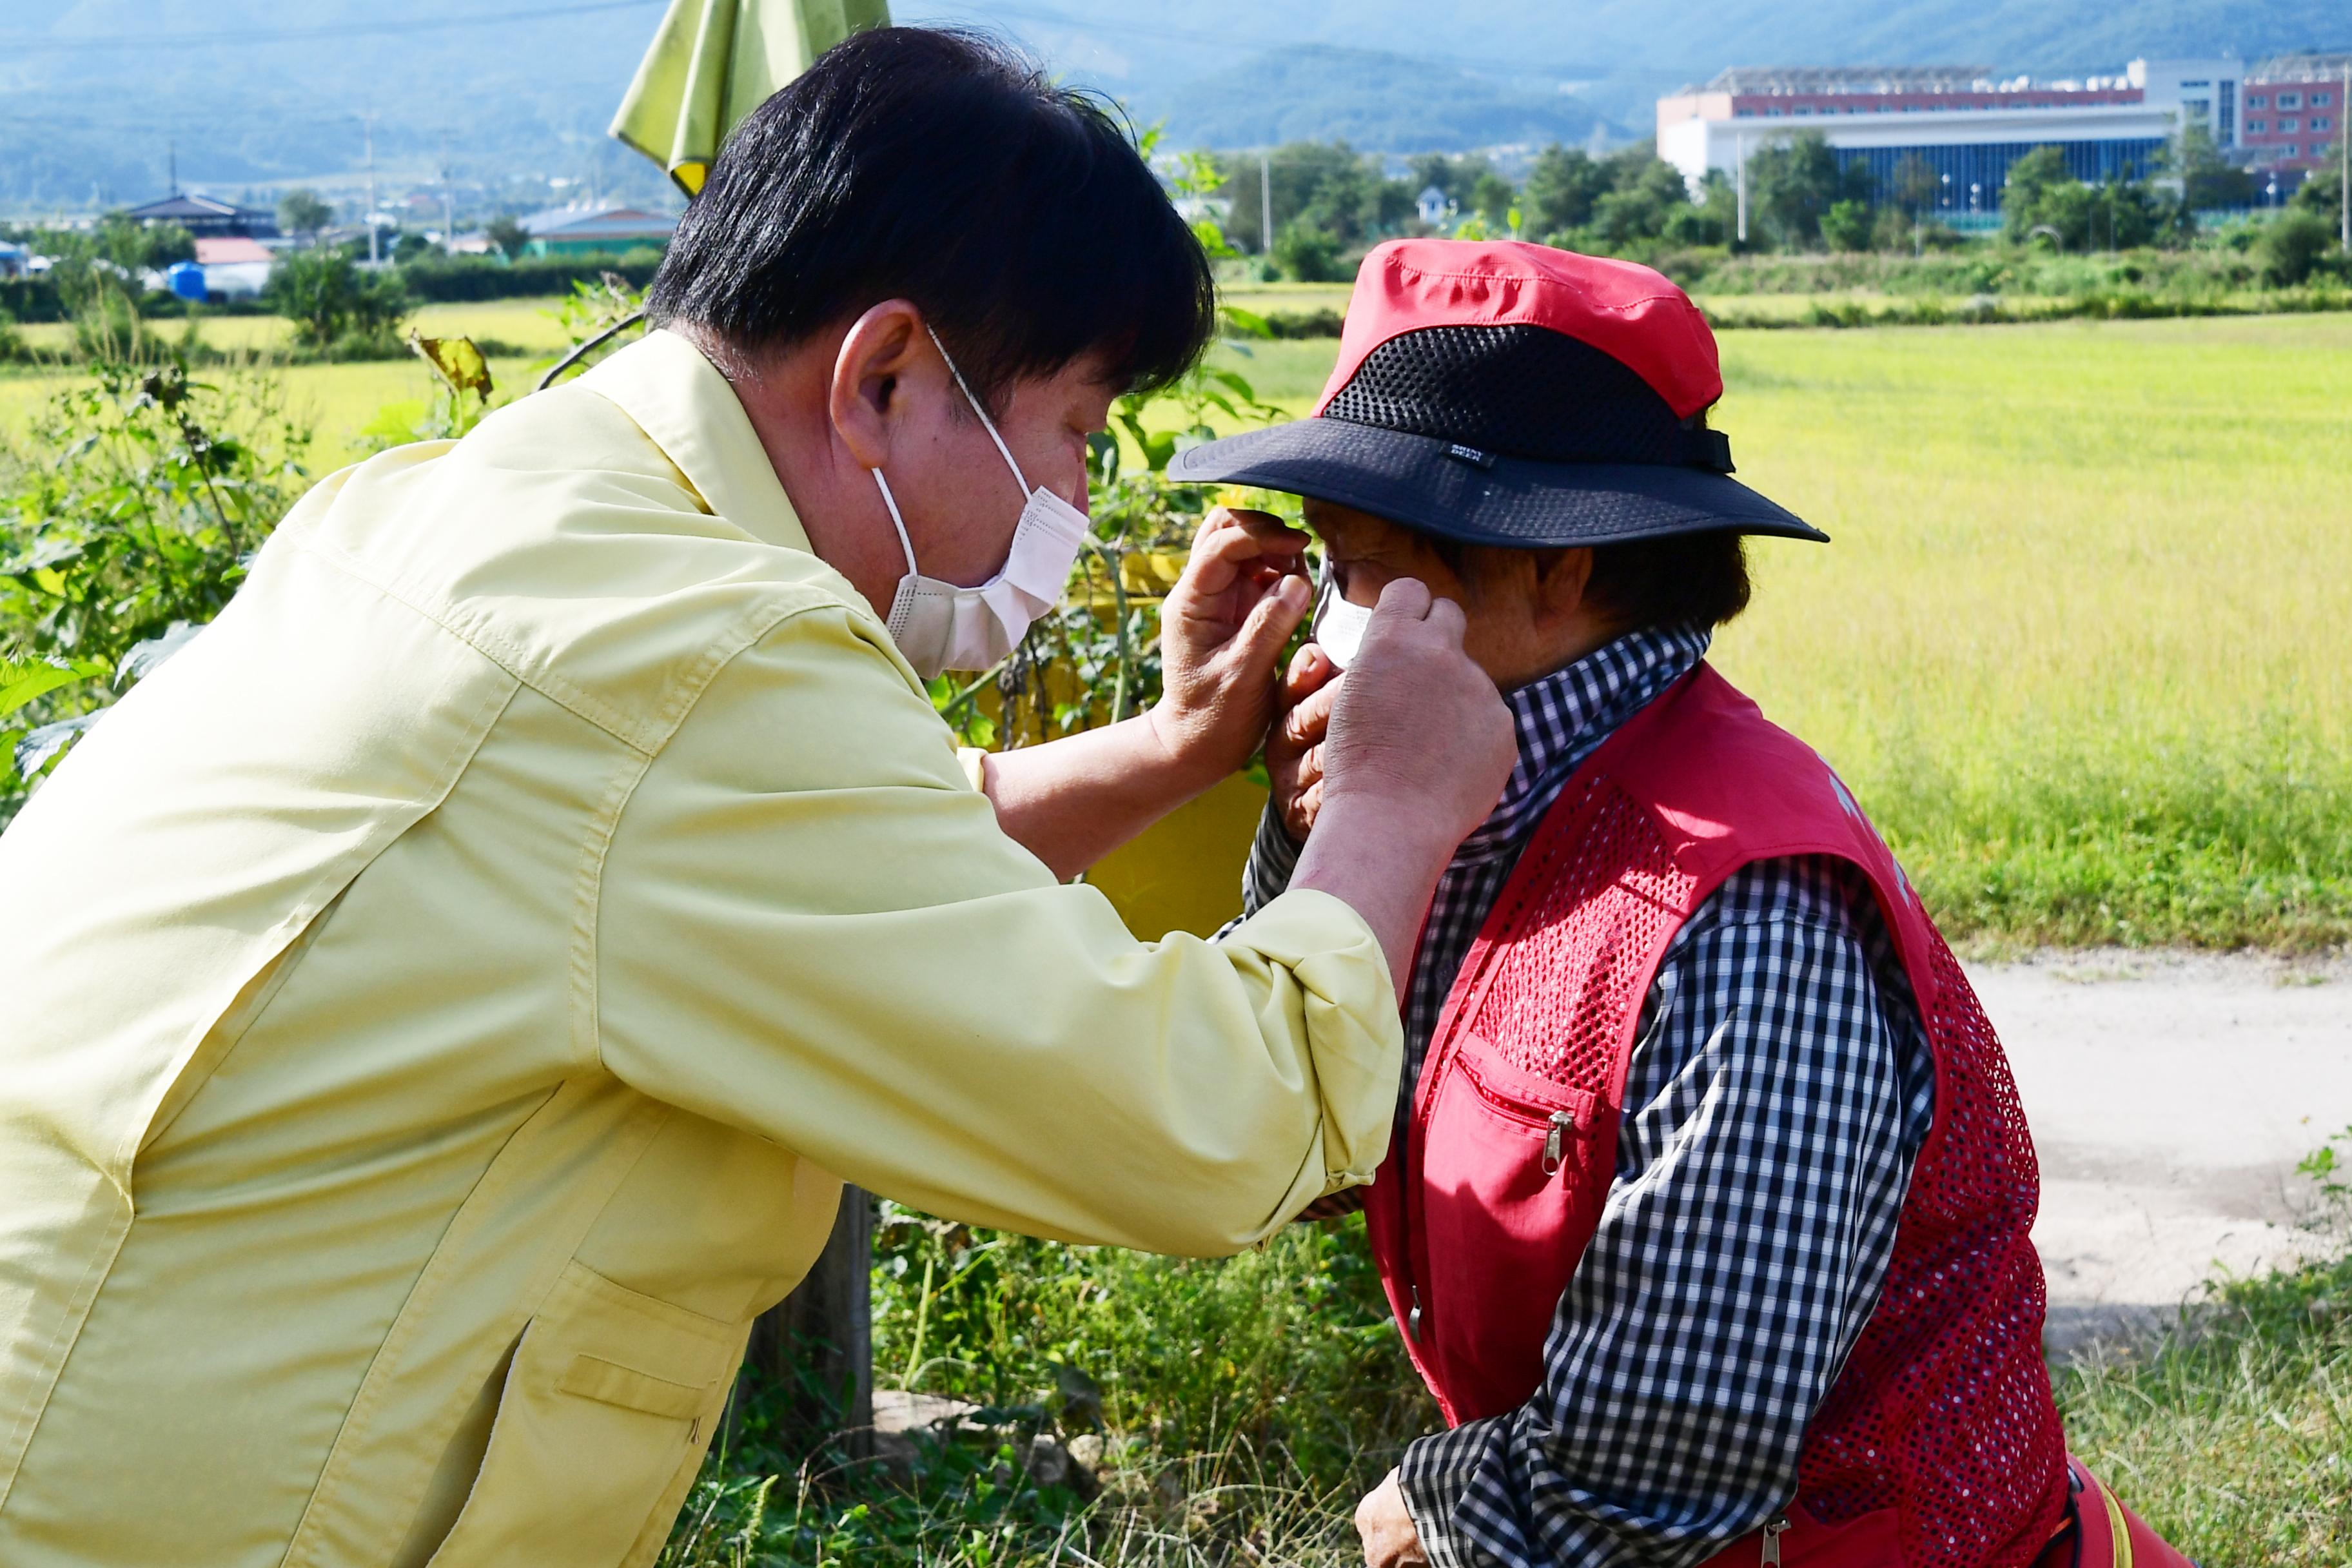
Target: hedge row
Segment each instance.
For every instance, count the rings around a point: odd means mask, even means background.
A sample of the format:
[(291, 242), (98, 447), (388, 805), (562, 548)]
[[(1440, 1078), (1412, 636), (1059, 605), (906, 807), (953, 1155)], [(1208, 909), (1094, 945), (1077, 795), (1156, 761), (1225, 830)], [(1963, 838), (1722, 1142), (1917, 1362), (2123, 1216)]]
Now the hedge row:
[(446, 302), (568, 295), (575, 282), (593, 281), (608, 273), (622, 277), (637, 289), (648, 284), (660, 260), (660, 253), (646, 247), (618, 258), (528, 258), (509, 263), (477, 256), (424, 258), (399, 268), (398, 276), (411, 299), (422, 302)]

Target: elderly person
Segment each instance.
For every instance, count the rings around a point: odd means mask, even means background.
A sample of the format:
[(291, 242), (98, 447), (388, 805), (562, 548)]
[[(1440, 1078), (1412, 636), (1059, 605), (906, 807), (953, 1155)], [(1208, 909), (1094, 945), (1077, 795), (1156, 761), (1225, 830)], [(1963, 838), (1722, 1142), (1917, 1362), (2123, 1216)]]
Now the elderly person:
[(1381, 599), (1353, 691), (1332, 714), (1318, 834), (1283, 895), (1223, 942), (1137, 940), (1097, 890), (1062, 879), (1250, 756), (1272, 709), (1276, 656), (1311, 600), (1287, 531), (1214, 518), (1166, 613), (1167, 698), (1144, 718), (1050, 746), (960, 763), (925, 679), (997, 658), (1058, 595), (1085, 531), (1085, 447), (1116, 395), (1180, 372), (1212, 329), (1207, 264), (1139, 156), (1099, 110), (971, 40), (901, 29), (845, 42), (740, 128), (686, 218), (651, 292), (656, 331), (575, 384), (499, 410), (463, 440), (395, 449), (329, 479), (285, 520), (221, 619), (104, 719), (0, 838), (0, 1564), (608, 1566), (653, 1561), (709, 1445), (753, 1317), (787, 1293), (824, 1244), (845, 1177), (944, 1215), (1071, 1238), (1190, 1253), (1234, 1250), (1377, 1164), (1388, 1140), (1401, 1052), (1396, 991), (1433, 882), (1509, 771), (1507, 715), (1461, 646), (1461, 611), (1401, 582)]
[(1494, 814), (1460, 847), (1439, 885), (1411, 974), (1401, 1133), (1365, 1202), (1373, 1247), (1409, 1351), (1450, 1426), (1417, 1442), (1357, 1514), (1370, 1563), (1588, 1567), (1725, 1563), (1980, 1565), (2130, 1560), (2176, 1561), (2067, 1458), (2039, 1345), (2044, 1286), (2028, 1235), (2037, 1202), (2033, 1154), (1998, 1041), (1902, 872), (1832, 771), (1707, 666), (1710, 635), (1748, 602), (1742, 536), (1824, 537), (1732, 478), (1728, 439), (1706, 421), (1722, 389), (1710, 329), (1681, 290), (1651, 269), (1526, 245), (1417, 240), (1380, 247), (1362, 265), (1337, 366), (1314, 418), (1192, 449), (1178, 474), (1297, 493), (1328, 554), (1328, 589), (1267, 751), (1276, 791), (1249, 868), (1249, 907), (1269, 908), (1317, 849), (1330, 796), (1330, 716), (1356, 677), (1370, 606), (1395, 583), (1415, 579), (1466, 612), (1465, 648), (1511, 704), (1519, 761)]

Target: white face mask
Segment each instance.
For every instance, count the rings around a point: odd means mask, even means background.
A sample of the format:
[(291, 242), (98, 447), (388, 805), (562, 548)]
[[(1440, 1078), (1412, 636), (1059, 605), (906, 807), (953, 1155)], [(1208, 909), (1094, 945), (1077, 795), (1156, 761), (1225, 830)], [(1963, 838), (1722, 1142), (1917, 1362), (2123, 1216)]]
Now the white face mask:
[(1310, 632), (1311, 637), (1337, 668), (1344, 670), (1357, 657), (1372, 616), (1372, 609), (1349, 603), (1341, 594), (1335, 579), (1327, 569), (1323, 589)]
[(1009, 467), (1026, 499), (1003, 567), (985, 584), (969, 587), (921, 575), (896, 501), (880, 469), (871, 469), (903, 545), (908, 568), (898, 583), (887, 619), (888, 632), (908, 663), (928, 681), (947, 669), (987, 669), (1010, 655), (1036, 617), (1055, 605), (1089, 533), (1087, 516), (1061, 497), (1042, 487), (1032, 489), (1002, 437), (933, 331), (932, 341)]

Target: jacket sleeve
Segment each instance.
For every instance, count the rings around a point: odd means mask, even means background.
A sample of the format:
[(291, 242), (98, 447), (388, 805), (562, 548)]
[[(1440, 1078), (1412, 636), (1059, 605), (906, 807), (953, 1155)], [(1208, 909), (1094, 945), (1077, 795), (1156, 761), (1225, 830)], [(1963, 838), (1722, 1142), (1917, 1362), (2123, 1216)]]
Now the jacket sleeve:
[(621, 810), (597, 882), (592, 1019), (602, 1065), (647, 1095), (787, 1145), (848, 1180), (935, 1214), (1080, 1241), (1206, 1256), (1244, 1247), (1328, 1190), (1367, 1180), (1385, 1152), (1401, 1063), (1401, 1026), (1378, 942), (1350, 908), (1311, 890), (1279, 898), (1222, 940), (1138, 941), (1096, 889), (1063, 883), (1000, 830), (927, 700), (865, 616), (822, 607), (793, 616), (715, 675)]

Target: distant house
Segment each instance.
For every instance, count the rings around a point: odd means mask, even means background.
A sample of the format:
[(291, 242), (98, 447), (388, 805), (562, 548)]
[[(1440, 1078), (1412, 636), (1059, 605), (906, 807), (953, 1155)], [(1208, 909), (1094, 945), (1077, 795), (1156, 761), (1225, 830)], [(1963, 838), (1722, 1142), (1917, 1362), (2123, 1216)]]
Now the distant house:
[(177, 224), (200, 239), (207, 237), (276, 237), (278, 233), (273, 214), (264, 210), (245, 208), (207, 195), (194, 194), (178, 194), (130, 210), (127, 216), (145, 224)]
[(195, 264), (202, 270), (205, 297), (215, 301), (257, 295), (266, 287), (275, 260), (274, 253), (253, 238), (238, 237), (197, 237), (194, 242)]
[(600, 206), (572, 206), (534, 213), (519, 221), (530, 239), (526, 249), (532, 256), (571, 256), (620, 253), (642, 247), (666, 248), (675, 230), (677, 218), (641, 209), (610, 205)]
[(1433, 184), (1424, 188), (1416, 199), (1417, 211), (1421, 222), (1433, 226), (1443, 225), (1448, 215), (1449, 202), (1444, 193)]
[(0, 278), (22, 277), (29, 269), (29, 251), (25, 246), (0, 240)]

